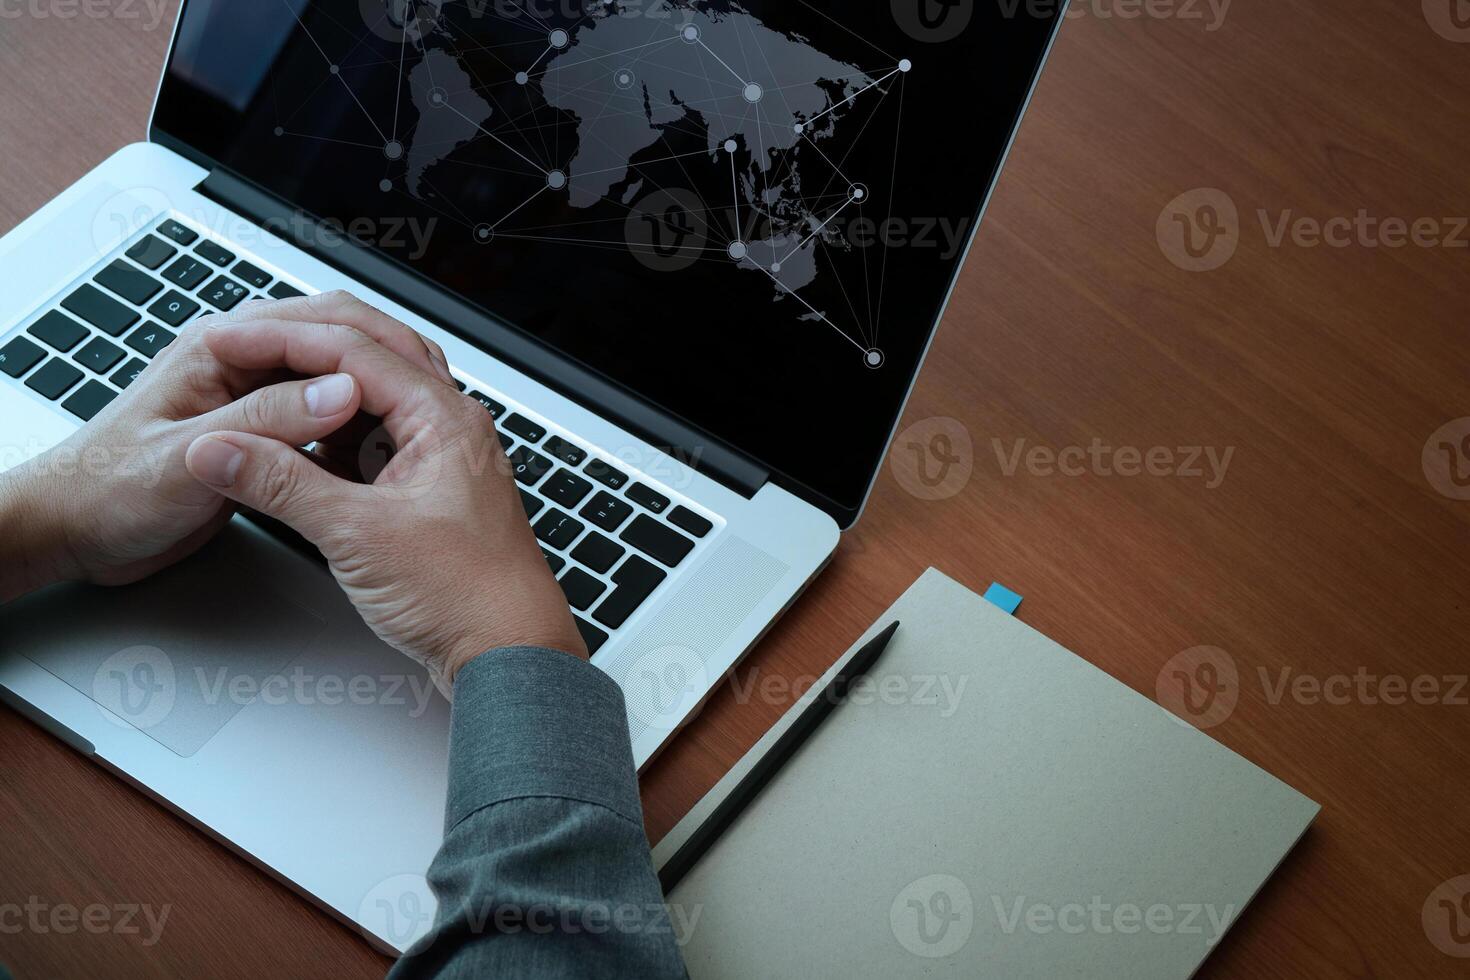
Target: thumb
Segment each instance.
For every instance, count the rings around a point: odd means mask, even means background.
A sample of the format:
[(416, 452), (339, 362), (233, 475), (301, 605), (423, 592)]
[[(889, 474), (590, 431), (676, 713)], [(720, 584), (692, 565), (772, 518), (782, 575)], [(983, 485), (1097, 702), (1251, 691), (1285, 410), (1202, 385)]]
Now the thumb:
[(200, 436), (188, 447), (185, 463), (190, 475), (223, 496), (287, 524), (314, 544), (319, 544), (333, 522), (329, 515), (345, 497), (352, 495), (353, 485), (332, 475), (286, 443), (251, 434), (236, 432), (218, 432)]

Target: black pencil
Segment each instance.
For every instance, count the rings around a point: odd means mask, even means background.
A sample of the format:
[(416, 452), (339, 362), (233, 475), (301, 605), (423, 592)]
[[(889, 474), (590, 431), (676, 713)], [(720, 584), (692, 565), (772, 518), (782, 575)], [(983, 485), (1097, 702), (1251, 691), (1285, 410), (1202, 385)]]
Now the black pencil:
[(791, 726), (753, 766), (750, 771), (715, 808), (710, 815), (678, 849), (658, 873), (665, 894), (669, 893), (771, 778), (789, 759), (836, 706), (844, 700), (852, 683), (869, 671), (889, 644), (899, 625), (896, 620), (854, 655), (827, 687), (812, 700)]

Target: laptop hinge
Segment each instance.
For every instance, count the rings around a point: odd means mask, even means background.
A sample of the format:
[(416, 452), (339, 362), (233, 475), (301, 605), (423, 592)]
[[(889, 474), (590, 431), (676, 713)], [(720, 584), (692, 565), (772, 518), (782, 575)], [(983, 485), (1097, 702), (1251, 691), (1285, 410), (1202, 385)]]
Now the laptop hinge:
[(417, 273), (334, 228), (334, 235), (315, 234), (319, 221), (225, 170), (214, 170), (195, 190), (346, 274), (366, 283), (409, 309), (641, 437), (660, 450), (750, 499), (770, 479), (769, 472), (729, 445), (673, 417), (579, 363), (544, 346), (535, 339), (500, 322), (484, 310), (453, 295)]

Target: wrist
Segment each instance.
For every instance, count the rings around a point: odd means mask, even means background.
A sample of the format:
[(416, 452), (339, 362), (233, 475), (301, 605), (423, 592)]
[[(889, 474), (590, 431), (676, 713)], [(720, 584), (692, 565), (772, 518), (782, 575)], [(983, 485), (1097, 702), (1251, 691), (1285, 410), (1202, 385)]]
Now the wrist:
[(452, 687), (459, 671), (480, 656), (493, 650), (512, 648), (532, 648), (561, 652), (583, 660), (589, 660), (587, 648), (566, 607), (563, 605), (523, 619), (518, 626), (499, 617), (493, 625), (481, 629), (469, 628), (462, 635), (464, 639), (452, 646), (442, 659), (445, 677)]
[(55, 490), (46, 486), (34, 460), (0, 475), (0, 525), (5, 539), (0, 544), (0, 604), (49, 585), (78, 577), (76, 563), (73, 559), (62, 500)]

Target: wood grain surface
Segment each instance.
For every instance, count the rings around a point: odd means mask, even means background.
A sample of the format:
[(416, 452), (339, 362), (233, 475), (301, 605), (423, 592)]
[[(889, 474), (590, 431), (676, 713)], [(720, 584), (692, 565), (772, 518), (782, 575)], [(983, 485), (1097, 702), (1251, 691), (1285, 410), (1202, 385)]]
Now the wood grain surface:
[[(1182, 1), (1143, 8), (1126, 0), (1086, 0), (1064, 29), (912, 402), (893, 459), (837, 560), (737, 672), (742, 684), (777, 679), (743, 699), (727, 683), (643, 777), (648, 833), (656, 841), (787, 706), (791, 697), (759, 695), (819, 673), (929, 564), (978, 589), (997, 578), (1026, 596), (1021, 618), (1152, 698), (1180, 652), (1213, 646), (1236, 667), (1235, 708), (1210, 733), (1324, 805), (1320, 819), (1204, 968), (1203, 977), (1463, 977), (1467, 962), (1437, 948), (1433, 890), (1470, 870), (1470, 707), (1453, 683), (1470, 669), (1470, 502), (1440, 492), (1420, 460), (1436, 429), (1470, 414), (1470, 235), (1462, 227), (1470, 209), (1470, 44), (1457, 41), (1449, 0), (1244, 1), (1224, 7)], [(389, 964), (352, 931), (14, 714), (0, 710), (0, 903), (147, 903), (171, 908), (160, 942), (146, 948), (143, 935), (0, 929), (0, 957), (18, 976), (380, 976)], [(0, 229), (8, 229), (124, 143), (141, 139), (173, 15), (150, 31), (146, 18), (34, 15), (79, 6), (37, 0), (0, 19)], [(1240, 215), (1223, 240), (1234, 256), (1214, 271), (1185, 271), (1169, 202), (1204, 187), (1225, 193)], [(913, 477), (941, 430), (960, 459), (940, 500)], [(1392, 677), (1438, 679), (1437, 703), (1390, 704)], [(1418, 244), (1362, 231), (1367, 219), (1429, 220)], [(1222, 480), (1185, 469), (1189, 446), (1231, 453)], [(1092, 457), (1097, 447), (1156, 450), (1154, 472), (1131, 476), (1129, 454)], [(1311, 221), (1355, 224), (1338, 244), (1311, 243)], [(1180, 205), (1185, 217), (1210, 218), (1199, 192)], [(1046, 459), (1074, 449), (1068, 476)]]

